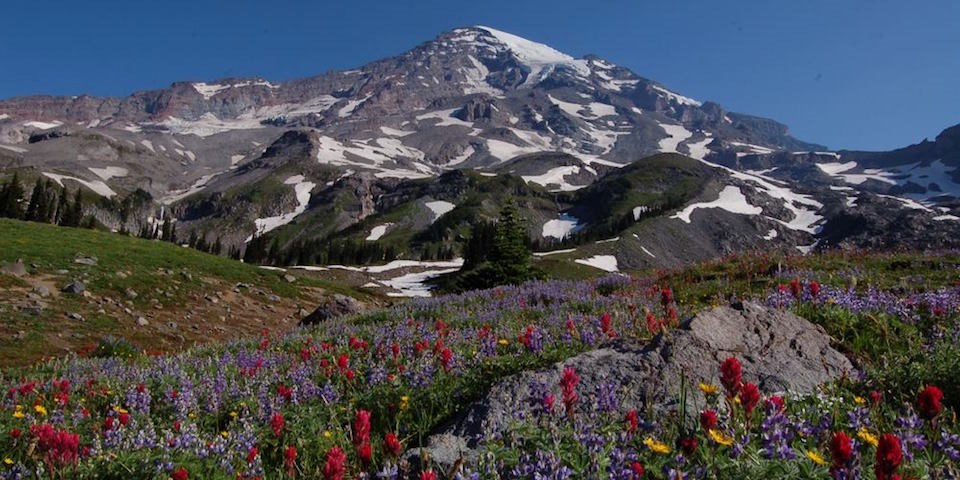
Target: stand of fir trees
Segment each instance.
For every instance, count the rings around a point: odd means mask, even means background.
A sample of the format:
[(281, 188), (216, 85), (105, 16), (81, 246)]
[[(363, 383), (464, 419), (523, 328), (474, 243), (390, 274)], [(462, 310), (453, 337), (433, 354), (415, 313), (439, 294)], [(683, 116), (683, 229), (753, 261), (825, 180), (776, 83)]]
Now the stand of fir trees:
[(79, 227), (84, 224), (82, 195), (79, 189), (75, 192), (72, 202), (68, 192), (64, 186), (57, 186), (51, 179), (43, 180), (38, 177), (31, 191), (29, 198), (25, 197), (25, 191), (20, 181), (18, 173), (15, 172), (9, 181), (0, 186), (0, 217), (8, 218), (73, 227)]
[(454, 275), (453, 289), (459, 291), (488, 288), (503, 285), (513, 285), (541, 277), (541, 273), (531, 264), (532, 253), (526, 233), (525, 222), (512, 199), (503, 206), (496, 222), (476, 222), (471, 229), (471, 236), (464, 249), (464, 267)]

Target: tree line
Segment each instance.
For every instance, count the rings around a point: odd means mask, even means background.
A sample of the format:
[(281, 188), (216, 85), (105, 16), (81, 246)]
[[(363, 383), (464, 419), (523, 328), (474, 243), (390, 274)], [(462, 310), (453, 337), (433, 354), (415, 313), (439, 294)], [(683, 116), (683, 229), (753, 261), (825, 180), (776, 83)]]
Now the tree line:
[(45, 181), (38, 177), (27, 201), (25, 197), (25, 191), (20, 181), (19, 174), (15, 172), (11, 178), (0, 187), (0, 217), (44, 223), (70, 227), (92, 227), (94, 220), (90, 218), (85, 220), (83, 214), (83, 202), (81, 190), (79, 188), (72, 197), (63, 185), (57, 185), (49, 178)]

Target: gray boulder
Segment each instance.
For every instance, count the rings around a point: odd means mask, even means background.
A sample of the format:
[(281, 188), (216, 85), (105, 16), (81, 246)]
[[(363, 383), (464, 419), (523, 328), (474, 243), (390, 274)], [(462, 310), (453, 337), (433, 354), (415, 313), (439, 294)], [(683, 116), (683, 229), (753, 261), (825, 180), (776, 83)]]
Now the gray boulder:
[(324, 322), (334, 318), (358, 313), (362, 311), (362, 305), (354, 298), (339, 294), (335, 294), (330, 298), (318, 307), (311, 313), (300, 321), (300, 325), (312, 325)]
[(78, 281), (74, 281), (62, 288), (62, 291), (66, 293), (77, 294), (82, 294), (86, 291), (85, 286), (82, 282)]
[[(578, 390), (582, 401), (589, 402), (603, 391), (616, 391), (619, 400), (617, 408), (624, 413), (629, 410), (664, 412), (679, 409), (681, 378), (685, 378), (689, 397), (688, 414), (692, 415), (706, 403), (703, 394), (696, 388), (699, 381), (719, 385), (719, 364), (732, 355), (743, 364), (744, 382), (755, 382), (764, 393), (811, 393), (818, 386), (855, 370), (850, 361), (831, 346), (831, 338), (819, 327), (793, 314), (754, 303), (743, 303), (712, 309), (684, 322), (680, 328), (658, 336), (645, 346), (619, 339), (601, 348), (576, 356), (545, 370), (526, 372), (505, 379), (494, 385), (482, 399), (472, 404), (457, 418), (431, 437), (425, 450), (433, 461), (448, 460), (453, 445), (464, 458), (472, 458), (481, 439), (503, 432), (513, 419), (530, 414), (534, 397), (545, 388), (559, 399), (559, 382), (564, 368), (573, 368), (581, 378)], [(411, 461), (416, 462), (418, 453), (411, 453)]]
[(96, 266), (98, 263), (98, 259), (95, 257), (81, 256), (75, 257), (75, 263), (90, 266)]

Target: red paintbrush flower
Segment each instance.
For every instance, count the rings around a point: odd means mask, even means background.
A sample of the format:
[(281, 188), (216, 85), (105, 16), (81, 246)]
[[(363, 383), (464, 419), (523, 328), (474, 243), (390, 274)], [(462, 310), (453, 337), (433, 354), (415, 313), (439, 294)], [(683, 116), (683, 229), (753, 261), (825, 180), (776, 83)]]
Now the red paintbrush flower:
[(637, 411), (634, 409), (630, 409), (627, 413), (625, 418), (627, 423), (627, 431), (631, 436), (635, 433), (638, 427), (639, 421)]
[(248, 463), (253, 463), (259, 455), (259, 451), (258, 447), (254, 446), (253, 445), (248, 452), (247, 459)]
[(579, 378), (575, 371), (571, 368), (566, 368), (563, 372), (560, 383), (563, 401), (568, 414), (572, 414), (573, 412), (574, 406), (578, 400), (578, 396), (576, 392), (576, 388), (579, 382)]
[(333, 447), (326, 453), (326, 460), (323, 471), (324, 480), (344, 480), (346, 472), (346, 463), (347, 459), (343, 450), (338, 447)]
[(700, 415), (700, 423), (705, 432), (716, 428), (718, 421), (718, 415), (716, 411), (712, 410), (703, 410)]
[(742, 367), (739, 361), (734, 357), (729, 357), (720, 364), (720, 381), (726, 391), (727, 396), (731, 398), (736, 396), (740, 390), (742, 382)]
[(694, 436), (683, 437), (679, 442), (679, 446), (683, 453), (689, 456), (693, 455), (696, 451), (698, 444), (698, 439)]
[(749, 416), (759, 402), (760, 398), (760, 393), (758, 388), (755, 384), (749, 383), (745, 383), (741, 389), (740, 396), (741, 405), (743, 406), (747, 415)]
[(452, 367), (453, 357), (452, 351), (448, 348), (445, 347), (441, 352), (441, 364), (445, 372), (449, 372)]
[(280, 437), (282, 434), (285, 427), (285, 419), (281, 412), (276, 412), (272, 415), (270, 424), (273, 432), (276, 437)]
[(830, 446), (831, 455), (834, 465), (838, 467), (845, 467), (852, 457), (853, 447), (851, 438), (844, 432), (839, 431), (834, 433), (831, 439)]
[(543, 401), (543, 407), (546, 412), (552, 412), (554, 407), (555, 401), (555, 396), (552, 394), (545, 394)]
[(361, 445), (357, 450), (358, 455), (361, 461), (365, 465), (369, 465), (372, 460), (372, 449), (371, 444), (368, 442)]
[(290, 445), (285, 448), (284, 453), (284, 466), (287, 472), (287, 476), (294, 477), (296, 472), (295, 468), (296, 466), (297, 450), (295, 446)]
[(385, 433), (384, 442), (384, 449), (386, 452), (394, 457), (399, 457), (402, 451), (402, 447), (401, 443), (396, 435), (391, 432)]
[(370, 434), (371, 428), (370, 424), (371, 412), (363, 409), (356, 411), (353, 427), (353, 438), (354, 446), (359, 447), (370, 442)]
[(874, 467), (877, 480), (892, 480), (899, 477), (895, 472), (902, 462), (902, 452), (900, 440), (897, 436), (891, 433), (887, 433), (880, 436), (876, 454), (875, 467)]
[(638, 462), (633, 462), (631, 465), (631, 469), (634, 475), (634, 479), (639, 479), (643, 476), (644, 472), (643, 466)]
[(189, 480), (189, 473), (185, 468), (181, 466), (173, 472), (171, 474), (171, 478), (174, 480)]
[(431, 470), (428, 470), (421, 473), (419, 477), (420, 480), (436, 480), (437, 478), (435, 473)]
[(931, 385), (924, 388), (919, 395), (917, 403), (921, 416), (929, 420), (934, 418), (941, 412), (942, 408), (941, 402), (943, 397), (942, 391), (936, 386)]

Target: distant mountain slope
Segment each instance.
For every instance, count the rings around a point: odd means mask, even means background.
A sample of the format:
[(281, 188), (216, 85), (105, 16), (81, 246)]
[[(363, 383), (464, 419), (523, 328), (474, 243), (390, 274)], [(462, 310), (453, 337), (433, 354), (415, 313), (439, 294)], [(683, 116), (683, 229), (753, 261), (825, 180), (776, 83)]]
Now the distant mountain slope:
[[(473, 220), (490, 217), (507, 194), (521, 197), (531, 239), (543, 247), (581, 245), (607, 235), (643, 239), (643, 248), (624, 247), (614, 252), (621, 266), (670, 265), (742, 248), (810, 249), (831, 246), (952, 246), (957, 217), (958, 126), (947, 130), (935, 140), (887, 153), (836, 151), (791, 137), (787, 128), (776, 121), (727, 111), (719, 103), (698, 101), (596, 56), (578, 58), (488, 26), (452, 29), (400, 55), (352, 69), (281, 83), (258, 78), (179, 82), (166, 89), (135, 93), (125, 98), (27, 97), (0, 101), (0, 170), (22, 172), (25, 178), (45, 177), (117, 202), (132, 195), (147, 201), (135, 215), (117, 216), (105, 205), (91, 206), (105, 227), (134, 231), (169, 214), (181, 236), (199, 236), (241, 252), (251, 245), (289, 260), (325, 258), (297, 253), (307, 248), (364, 250), (363, 259), (446, 257), (456, 253)], [(611, 252), (615, 241), (588, 249)], [(921, 220), (890, 223), (897, 216)], [(457, 177), (448, 172), (471, 170)]]

